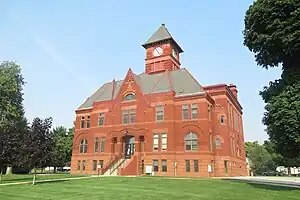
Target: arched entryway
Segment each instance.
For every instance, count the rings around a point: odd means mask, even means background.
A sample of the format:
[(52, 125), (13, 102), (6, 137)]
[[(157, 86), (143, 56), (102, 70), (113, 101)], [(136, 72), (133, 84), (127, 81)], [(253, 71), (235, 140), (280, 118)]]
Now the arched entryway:
[(135, 150), (135, 137), (130, 135), (127, 135), (123, 137), (124, 145), (125, 143), (124, 148), (125, 158), (129, 159), (134, 154)]

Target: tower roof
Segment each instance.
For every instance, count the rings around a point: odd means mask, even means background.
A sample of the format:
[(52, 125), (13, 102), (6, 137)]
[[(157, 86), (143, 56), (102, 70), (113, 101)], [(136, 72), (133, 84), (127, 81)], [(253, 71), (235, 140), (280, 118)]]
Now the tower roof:
[(157, 31), (149, 38), (147, 42), (142, 45), (145, 49), (146, 48), (149, 46), (155, 45), (157, 43), (166, 41), (165, 42), (171, 41), (170, 42), (172, 43), (177, 47), (180, 53), (184, 51), (181, 48), (174, 39), (168, 30), (165, 26), (165, 24), (161, 24), (161, 25)]

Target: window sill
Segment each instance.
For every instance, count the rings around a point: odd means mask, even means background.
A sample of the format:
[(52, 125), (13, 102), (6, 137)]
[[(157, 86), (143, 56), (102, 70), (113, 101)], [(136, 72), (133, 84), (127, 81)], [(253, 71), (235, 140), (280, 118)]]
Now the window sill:
[(136, 102), (138, 100), (134, 99), (136, 100), (130, 100), (124, 101), (124, 100), (120, 103), (125, 103)]

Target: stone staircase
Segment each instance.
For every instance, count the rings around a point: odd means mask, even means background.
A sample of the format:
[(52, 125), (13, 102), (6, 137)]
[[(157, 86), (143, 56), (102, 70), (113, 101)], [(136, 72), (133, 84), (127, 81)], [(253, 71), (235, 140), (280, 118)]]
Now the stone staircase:
[(117, 176), (118, 174), (118, 169), (121, 168), (127, 163), (128, 159), (122, 158), (120, 159), (107, 170), (103, 175), (106, 176)]

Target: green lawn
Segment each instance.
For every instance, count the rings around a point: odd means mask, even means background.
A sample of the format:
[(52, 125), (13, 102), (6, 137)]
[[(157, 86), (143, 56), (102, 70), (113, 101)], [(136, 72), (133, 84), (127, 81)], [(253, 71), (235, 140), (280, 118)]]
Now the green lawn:
[(94, 178), (77, 180), (73, 180), (51, 183), (42, 183), (35, 185), (22, 185), (0, 186), (0, 199), (11, 200), (44, 199), (50, 200), (51, 199), (73, 200), (80, 199), (102, 199), (133, 200), (137, 199), (148, 200), (159, 200), (163, 199), (176, 200), (194, 200), (253, 200), (257, 199), (262, 200), (298, 200), (300, 195), (300, 190), (268, 186), (243, 183), (237, 182), (233, 182), (226, 180), (198, 179), (191, 180), (181, 179), (154, 178), (138, 177), (134, 178), (126, 177), (96, 177)]
[[(31, 174), (19, 175), (11, 174), (9, 175), (3, 175), (2, 178), (2, 184), (16, 182), (25, 182), (32, 181), (33, 177), (33, 175)], [(76, 175), (64, 174), (60, 173), (62, 174), (37, 174), (36, 181), (42, 180), (57, 179), (64, 178), (68, 178), (81, 176), (83, 175)]]

